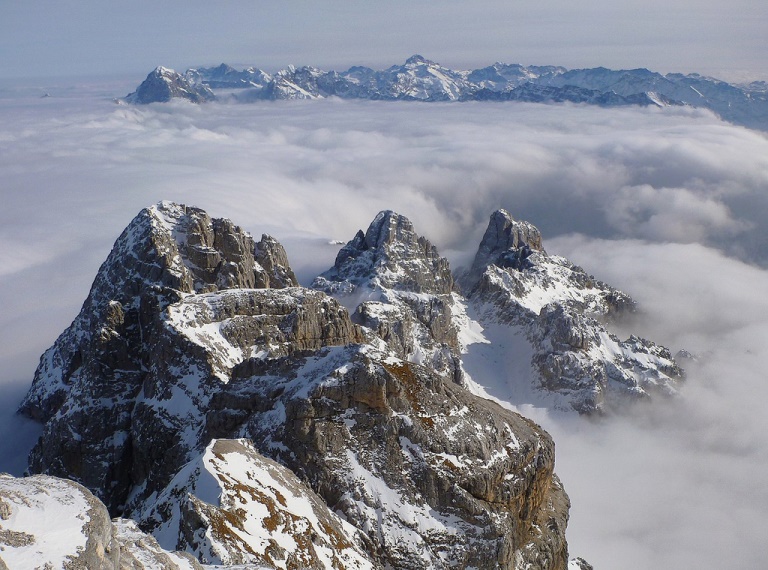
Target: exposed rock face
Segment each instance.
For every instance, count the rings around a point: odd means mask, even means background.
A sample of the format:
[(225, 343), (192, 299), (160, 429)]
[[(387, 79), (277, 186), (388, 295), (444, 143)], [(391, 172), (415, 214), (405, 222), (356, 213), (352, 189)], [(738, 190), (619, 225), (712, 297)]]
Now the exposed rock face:
[[(226, 384), (255, 370), (263, 370), (265, 362), (301, 356), (327, 346), (344, 345), (364, 340), (360, 330), (351, 322), (345, 309), (322, 293), (299, 288), (278, 290), (234, 290), (191, 296), (169, 307), (163, 315), (164, 321), (157, 328), (162, 332), (150, 349), (150, 364), (142, 392), (137, 397), (133, 409), (130, 436), (133, 444), (132, 463), (133, 484), (143, 486), (143, 490), (134, 493), (129, 509), (155, 491), (166, 486), (181, 466), (196, 455), (209, 441), (206, 417), (212, 400), (227, 390)], [(221, 437), (230, 437), (226, 431)]]
[(472, 266), (459, 280), (482, 323), (499, 323), (517, 330), (530, 343), (533, 387), (555, 395), (556, 407), (570, 407), (587, 414), (605, 411), (625, 404), (628, 399), (645, 398), (654, 393), (673, 394), (684, 373), (666, 348), (637, 337), (622, 341), (607, 329), (612, 321), (635, 311), (635, 303), (629, 296), (597, 280), (563, 258), (548, 255), (543, 249), (540, 232), (529, 223), (515, 221), (506, 211), (500, 210), (493, 214)]
[(569, 561), (568, 570), (593, 570), (593, 566), (591, 565), (582, 558), (576, 558)]
[[(248, 234), (227, 220), (214, 220), (201, 210), (171, 203), (163, 203), (141, 211), (117, 240), (111, 253), (99, 271), (81, 311), (72, 324), (42, 357), (31, 388), (21, 405), (20, 411), (45, 423), (45, 433), (31, 454), (30, 467), (34, 471), (75, 478), (96, 492), (114, 511), (124, 502), (130, 487), (135, 455), (132, 439), (134, 408), (148, 374), (155, 369), (168, 346), (164, 339), (170, 331), (166, 326), (166, 308), (193, 293), (220, 289), (296, 285), (291, 269), (282, 265), (286, 255), (280, 244), (266, 236), (256, 245)], [(231, 335), (241, 334), (235, 324), (228, 326)], [(266, 269), (258, 260), (265, 260)], [(150, 391), (157, 389), (149, 383)]]
[(154, 537), (143, 532), (133, 520), (117, 518), (113, 520), (116, 540), (119, 545), (120, 551), (119, 565), (115, 570), (204, 570), (202, 565), (190, 554), (183, 552), (171, 552), (163, 549)]
[(537, 228), (528, 222), (514, 220), (506, 210), (498, 210), (493, 213), (470, 270), (460, 277), (460, 281), (464, 294), (471, 298), (480, 295), (492, 298), (498, 308), (505, 308), (502, 318), (510, 322), (529, 318), (531, 313), (538, 314), (543, 306), (549, 302), (565, 303), (588, 315), (605, 318), (618, 317), (623, 313), (635, 311), (635, 303), (629, 296), (595, 279), (579, 267), (560, 257), (548, 255), (543, 247), (541, 233)]
[(382, 211), (373, 220), (365, 233), (361, 231), (339, 251), (334, 266), (316, 279), (311, 286), (336, 297), (354, 312), (353, 319), (376, 334), (398, 358), (419, 362), (427, 362), (438, 371), (453, 378), (457, 382), (461, 382), (461, 368), (458, 356), (459, 346), (456, 329), (452, 317), (452, 308), (457, 301), (452, 293), (454, 285), (449, 263), (426, 238), (418, 235), (408, 219), (391, 211)]
[(541, 234), (537, 228), (528, 222), (514, 220), (505, 210), (498, 210), (491, 215), (490, 222), (482, 239), (471, 268), (468, 279), (475, 282), (485, 271), (489, 264), (493, 264), (499, 267), (524, 267), (528, 256), (534, 251), (545, 253), (542, 246), (542, 239)]
[(334, 267), (317, 278), (313, 287), (331, 292), (350, 293), (360, 287), (400, 290), (416, 293), (441, 294), (450, 294), (453, 289), (453, 279), (447, 260), (439, 256), (437, 250), (427, 239), (416, 234), (412, 224), (407, 218), (391, 211), (382, 211), (373, 220), (365, 233), (361, 231), (339, 251)]
[(167, 102), (174, 98), (184, 99), (197, 103), (214, 100), (215, 96), (208, 86), (201, 84), (191, 84), (185, 77), (170, 69), (162, 67), (156, 67), (139, 86), (136, 91), (130, 94), (125, 98), (127, 102), (138, 104), (146, 104), (156, 102)]
[(329, 348), (304, 361), (267, 363), (257, 374), (228, 383), (209, 407), (208, 423), (252, 440), (265, 455), (271, 455), (309, 483), (333, 511), (340, 511), (348, 521), (363, 532), (367, 550), (377, 565), (399, 568), (525, 567), (520, 560), (541, 568), (564, 568), (567, 552), (563, 531), (567, 521), (568, 499), (553, 473), (554, 449), (550, 438), (534, 424), (494, 404), (478, 398), (423, 366), (388, 357), (367, 347)]
[[(29, 469), (79, 479), (106, 501), (112, 513), (133, 518), (152, 532), (163, 550), (184, 549), (202, 561), (256, 563), (275, 568), (566, 568), (568, 499), (554, 473), (554, 446), (549, 436), (529, 420), (469, 393), (457, 383), (459, 339), (453, 307), (463, 314), (464, 304), (454, 292), (448, 264), (405, 218), (386, 211), (348, 245), (324, 280), (333, 290), (360, 293), (364, 302), (354, 319), (375, 326), (360, 328), (340, 303), (321, 291), (293, 287), (295, 280), (279, 244), (267, 236), (258, 244), (227, 220), (213, 220), (200, 210), (166, 202), (141, 212), (121, 236), (99, 273), (80, 314), (44, 356), (21, 410), (45, 423), (44, 433), (31, 455)], [(168, 555), (139, 535), (129, 523), (119, 523), (118, 539), (134, 559), (165, 560)]]

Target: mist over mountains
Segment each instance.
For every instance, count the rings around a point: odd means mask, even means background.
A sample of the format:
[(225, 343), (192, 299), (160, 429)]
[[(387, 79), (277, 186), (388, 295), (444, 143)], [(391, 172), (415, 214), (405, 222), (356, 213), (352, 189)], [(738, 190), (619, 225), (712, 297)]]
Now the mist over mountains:
[(611, 107), (634, 105), (663, 107), (673, 105), (710, 109), (727, 121), (757, 129), (768, 129), (768, 86), (764, 80), (744, 85), (736, 85), (697, 74), (668, 73), (664, 75), (644, 69), (612, 70), (603, 67), (571, 70), (558, 66), (526, 66), (498, 62), (486, 67), (467, 71), (450, 69), (416, 54), (403, 63), (379, 71), (357, 65), (345, 71), (326, 71), (310, 66), (290, 67), (271, 74), (255, 67), (238, 70), (225, 64), (214, 67), (191, 68), (182, 74), (163, 67), (156, 68), (136, 90), (124, 99), (130, 103), (146, 104), (180, 98), (199, 103), (219, 99), (249, 102), (261, 100), (308, 99), (335, 97), (347, 99), (394, 100), (434, 102), (457, 101), (507, 101), (550, 103), (568, 102)]
[[(97, 96), (3, 98), (0, 164), (5, 175), (0, 282), (3, 383), (8, 402), (18, 402), (28, 388), (40, 355), (74, 318), (118, 231), (139, 209), (162, 198), (198, 204), (216, 216), (231, 216), (256, 236), (265, 230), (281, 240), (302, 285), (332, 265), (339, 246), (328, 242), (348, 239), (379, 210), (391, 208), (406, 214), (455, 266), (469, 266), (489, 213), (499, 206), (538, 225), (550, 254), (562, 254), (634, 296), (642, 310), (632, 331), (677, 350), (683, 348), (707, 357), (688, 371), (679, 399), (596, 425), (569, 420), (528, 405), (519, 410), (552, 433), (557, 444), (557, 469), (572, 499), (569, 547), (598, 567), (675, 568), (691, 565), (757, 567), (766, 556), (762, 519), (768, 500), (758, 475), (766, 470), (764, 401), (766, 287), (765, 252), (767, 158), (765, 135), (719, 121), (710, 111), (688, 107), (599, 107), (583, 105), (490, 104), (434, 105), (343, 100), (256, 102), (251, 105), (193, 105), (177, 100), (167, 105), (115, 106), (102, 88)], [(19, 417), (5, 417), (4, 470), (23, 471), (27, 450)]]

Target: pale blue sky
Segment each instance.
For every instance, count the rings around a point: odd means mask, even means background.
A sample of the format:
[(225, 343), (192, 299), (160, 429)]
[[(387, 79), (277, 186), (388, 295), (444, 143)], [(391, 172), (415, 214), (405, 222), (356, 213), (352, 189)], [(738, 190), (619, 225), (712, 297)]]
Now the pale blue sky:
[(158, 65), (180, 68), (221, 63), (246, 64), (274, 70), (290, 64), (342, 69), (357, 63), (379, 68), (401, 62), (415, 52), (454, 68), (480, 67), (498, 61), (527, 64), (557, 64), (572, 68), (602, 66), (617, 68), (647, 67), (657, 71), (699, 72), (729, 79), (768, 78), (768, 4), (763, 0), (681, 0), (675, 3), (658, 0), (585, 0), (577, 3), (569, 0), (507, 1), (494, 0), (433, 2), (396, 0), (378, 2), (339, 0), (320, 2), (276, 2), (256, 0), (203, 1), (195, 0), (135, 1), (120, 3), (86, 0), (59, 1), (31, 0), (0, 3), (0, 77), (41, 77), (110, 73), (142, 75)]

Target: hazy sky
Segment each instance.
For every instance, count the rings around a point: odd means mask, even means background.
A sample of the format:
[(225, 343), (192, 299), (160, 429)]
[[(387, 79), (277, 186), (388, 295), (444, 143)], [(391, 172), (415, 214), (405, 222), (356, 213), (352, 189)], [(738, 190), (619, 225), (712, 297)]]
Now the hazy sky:
[(699, 72), (725, 78), (768, 78), (768, 3), (762, 0), (630, 0), (619, 2), (612, 0), (530, 0), (428, 1), (420, 0), (295, 2), (291, 1), (231, 0), (216, 2), (193, 0), (136, 0), (118, 3), (88, 0), (0, 2), (0, 77), (18, 77), (117, 73), (146, 74), (158, 64), (178, 68), (222, 63), (258, 65), (270, 71), (292, 64), (341, 69), (357, 63), (379, 68), (402, 62), (415, 52), (453, 68), (474, 68), (492, 63), (553, 64), (571, 67), (649, 68), (658, 71)]

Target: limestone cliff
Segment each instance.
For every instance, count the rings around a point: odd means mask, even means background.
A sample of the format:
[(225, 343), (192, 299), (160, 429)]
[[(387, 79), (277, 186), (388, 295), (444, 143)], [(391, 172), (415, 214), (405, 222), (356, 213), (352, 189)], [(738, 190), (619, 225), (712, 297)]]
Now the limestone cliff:
[[(566, 568), (568, 499), (554, 472), (554, 443), (542, 429), (517, 414), (472, 394), (461, 386), (460, 336), (453, 309), (465, 314), (446, 260), (402, 216), (384, 211), (340, 253), (335, 267), (317, 285), (339, 295), (340, 302), (321, 290), (298, 288), (281, 245), (267, 235), (258, 243), (228, 220), (215, 220), (199, 209), (165, 202), (142, 211), (117, 240), (77, 318), (44, 355), (20, 411), (44, 423), (43, 435), (30, 456), (30, 471), (75, 479), (102, 498), (112, 514), (132, 518), (159, 541), (156, 549), (129, 522), (120, 526), (128, 544), (155, 551), (158, 559), (178, 548), (206, 563), (257, 564), (272, 568)], [(359, 294), (352, 319), (344, 305), (352, 305), (350, 294)]]

